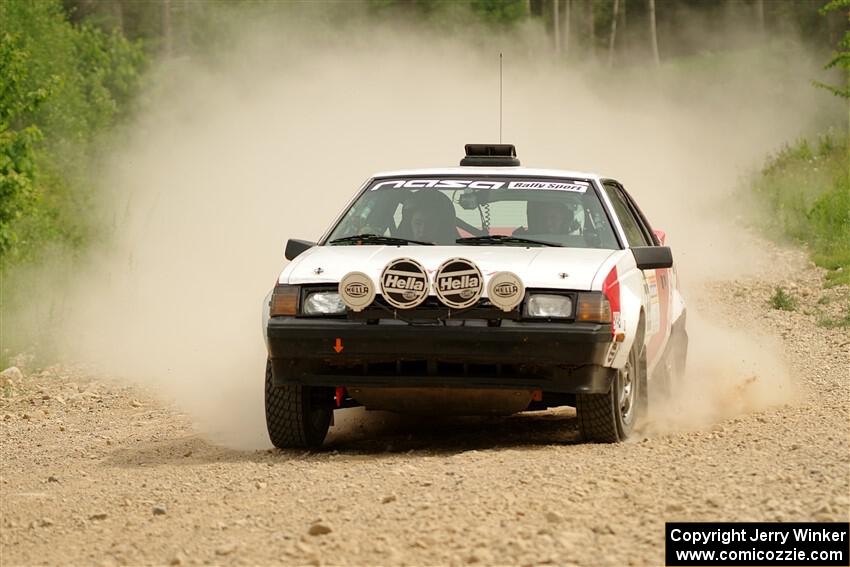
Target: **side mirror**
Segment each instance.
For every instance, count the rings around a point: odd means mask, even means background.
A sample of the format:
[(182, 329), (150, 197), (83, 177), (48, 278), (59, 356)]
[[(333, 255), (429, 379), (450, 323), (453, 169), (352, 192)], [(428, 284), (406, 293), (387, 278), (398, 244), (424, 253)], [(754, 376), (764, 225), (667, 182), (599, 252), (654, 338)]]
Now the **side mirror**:
[(642, 270), (671, 268), (673, 265), (673, 258), (671, 248), (664, 246), (643, 246), (641, 247), (633, 247), (632, 250), (636, 263), (638, 269)]
[(316, 243), (304, 240), (294, 239), (288, 239), (285, 250), (285, 258), (288, 260), (292, 260), (304, 252), (316, 245)]

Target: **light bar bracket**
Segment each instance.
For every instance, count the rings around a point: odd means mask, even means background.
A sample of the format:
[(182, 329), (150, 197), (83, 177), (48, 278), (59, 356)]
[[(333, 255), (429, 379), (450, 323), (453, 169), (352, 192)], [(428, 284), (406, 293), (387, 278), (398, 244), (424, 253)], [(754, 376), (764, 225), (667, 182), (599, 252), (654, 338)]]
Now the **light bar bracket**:
[(517, 159), (515, 146), (511, 144), (465, 144), (465, 156), (460, 162), (460, 166), (499, 167), (506, 166), (513, 167), (520, 166), (520, 161)]

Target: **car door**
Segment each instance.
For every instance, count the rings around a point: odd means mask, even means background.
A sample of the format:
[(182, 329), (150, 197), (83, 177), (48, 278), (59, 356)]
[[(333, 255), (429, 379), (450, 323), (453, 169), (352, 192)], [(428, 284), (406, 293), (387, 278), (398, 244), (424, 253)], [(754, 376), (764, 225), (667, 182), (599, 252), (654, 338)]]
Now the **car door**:
[[(670, 332), (670, 309), (672, 298), (672, 292), (669, 269), (643, 270), (644, 289), (646, 300), (646, 315), (647, 357), (648, 367), (653, 368), (661, 356)], [(656, 246), (660, 243), (637, 205), (620, 184), (613, 181), (606, 181), (604, 184), (606, 191), (619, 218), (630, 247), (639, 246)]]

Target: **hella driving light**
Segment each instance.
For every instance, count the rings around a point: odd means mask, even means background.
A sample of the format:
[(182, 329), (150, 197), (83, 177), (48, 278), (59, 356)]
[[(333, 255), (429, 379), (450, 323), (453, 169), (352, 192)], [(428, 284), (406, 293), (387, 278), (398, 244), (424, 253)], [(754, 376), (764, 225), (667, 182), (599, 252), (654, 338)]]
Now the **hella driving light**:
[(530, 317), (549, 318), (569, 318), (572, 314), (573, 304), (571, 296), (550, 294), (532, 294), (526, 303), (525, 311), (526, 316)]
[(337, 315), (345, 313), (346, 307), (337, 291), (318, 291), (307, 294), (304, 300), (302, 311), (303, 315)]

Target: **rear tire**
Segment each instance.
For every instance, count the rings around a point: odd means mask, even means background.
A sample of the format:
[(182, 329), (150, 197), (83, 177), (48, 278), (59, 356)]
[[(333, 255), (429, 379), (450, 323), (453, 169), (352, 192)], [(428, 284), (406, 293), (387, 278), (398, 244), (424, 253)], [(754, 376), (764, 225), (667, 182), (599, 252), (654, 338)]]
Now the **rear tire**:
[(275, 447), (283, 449), (288, 448), (316, 449), (321, 447), (329, 428), (333, 411), (331, 391), (327, 388), (290, 384), (279, 386), (274, 385), (271, 362), (267, 361), (265, 376), (265, 408), (267, 428), (270, 440)]
[(626, 365), (618, 371), (614, 381), (608, 393), (604, 394), (576, 394), (576, 409), (580, 431), (584, 439), (594, 442), (613, 443), (626, 440), (645, 413), (646, 403), (645, 389), (646, 363), (644, 354), (636, 352), (638, 347), (636, 344), (630, 352)]

